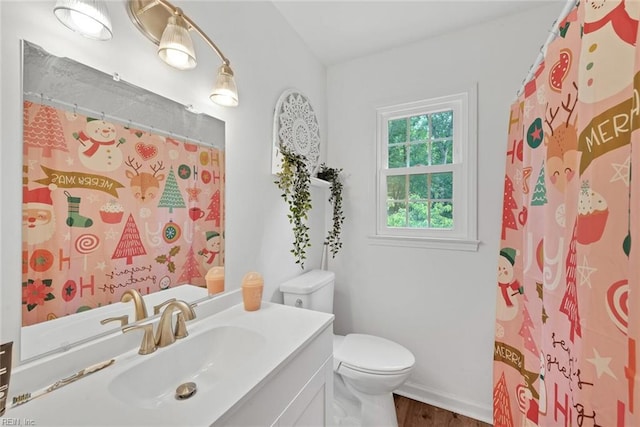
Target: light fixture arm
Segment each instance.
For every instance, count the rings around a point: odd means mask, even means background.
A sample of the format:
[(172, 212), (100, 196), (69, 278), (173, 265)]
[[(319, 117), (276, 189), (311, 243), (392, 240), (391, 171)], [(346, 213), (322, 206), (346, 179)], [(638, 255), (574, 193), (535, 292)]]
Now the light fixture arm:
[(196, 23), (192, 21), (189, 17), (182, 13), (181, 9), (173, 5), (169, 2), (165, 0), (157, 0), (153, 5), (160, 4), (173, 14), (179, 15), (188, 24), (190, 28), (194, 29), (217, 54), (225, 66), (231, 63), (217, 46)]

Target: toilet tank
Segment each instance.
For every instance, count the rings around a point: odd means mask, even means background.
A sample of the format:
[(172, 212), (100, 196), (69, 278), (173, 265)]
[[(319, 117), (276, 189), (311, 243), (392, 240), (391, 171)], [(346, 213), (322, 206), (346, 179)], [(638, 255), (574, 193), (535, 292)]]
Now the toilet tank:
[(322, 312), (333, 313), (333, 300), (335, 276), (334, 272), (323, 270), (311, 270), (285, 282), (280, 285), (280, 291), (283, 292), (284, 300), (284, 304)]

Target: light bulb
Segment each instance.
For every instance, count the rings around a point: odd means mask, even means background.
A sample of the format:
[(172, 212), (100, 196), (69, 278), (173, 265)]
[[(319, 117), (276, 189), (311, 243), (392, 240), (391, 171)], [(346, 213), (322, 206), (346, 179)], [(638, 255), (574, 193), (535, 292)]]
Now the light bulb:
[(165, 52), (166, 56), (166, 62), (175, 67), (180, 68), (187, 68), (189, 61), (189, 55), (179, 50), (173, 49), (168, 47)]
[(103, 27), (101, 23), (90, 17), (82, 13), (72, 10), (69, 13), (71, 19), (80, 31), (90, 34), (99, 34)]

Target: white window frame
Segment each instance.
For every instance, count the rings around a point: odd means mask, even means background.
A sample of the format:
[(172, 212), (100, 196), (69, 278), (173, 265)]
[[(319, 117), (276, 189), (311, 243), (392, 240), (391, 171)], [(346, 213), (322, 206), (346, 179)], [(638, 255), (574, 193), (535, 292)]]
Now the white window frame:
[[(372, 244), (475, 251), (478, 249), (477, 230), (477, 94), (476, 84), (470, 88), (455, 94), (406, 103), (376, 108), (377, 122), (377, 162), (376, 233), (369, 238)], [(454, 225), (452, 229), (393, 227), (387, 226), (387, 176), (432, 173), (453, 171), (453, 217)], [(452, 110), (454, 115), (453, 130), (453, 164), (394, 168), (388, 168), (388, 121), (448, 110)]]

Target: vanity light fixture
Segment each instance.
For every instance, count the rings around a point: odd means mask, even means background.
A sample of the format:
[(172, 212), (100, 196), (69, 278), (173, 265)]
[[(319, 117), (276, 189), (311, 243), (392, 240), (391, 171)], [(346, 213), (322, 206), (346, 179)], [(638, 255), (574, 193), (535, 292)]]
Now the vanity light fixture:
[(180, 8), (176, 7), (166, 0), (127, 0), (127, 10), (132, 21), (143, 34), (158, 46), (158, 56), (169, 65), (181, 70), (188, 70), (194, 68), (197, 64), (195, 52), (189, 31), (193, 30), (202, 37), (222, 61), (210, 98), (212, 102), (224, 106), (238, 106), (238, 95), (233, 72), (230, 66), (230, 62), (216, 45)]
[(86, 37), (99, 40), (108, 40), (112, 38), (112, 27), (111, 22), (106, 5), (103, 0), (58, 0), (54, 8), (54, 14), (61, 23), (70, 29)]

